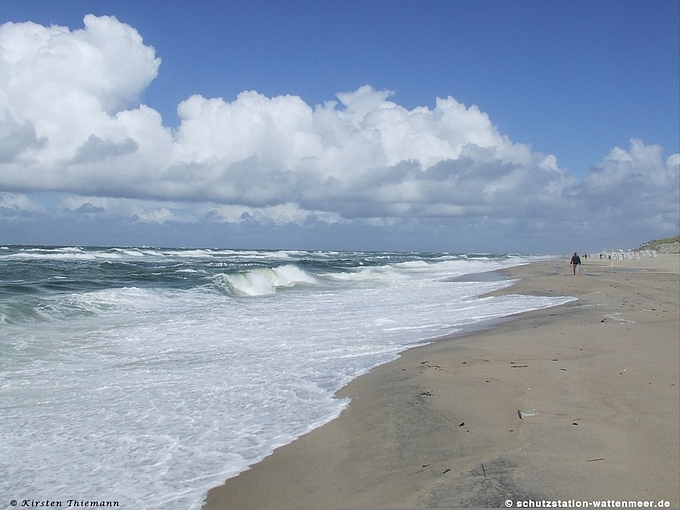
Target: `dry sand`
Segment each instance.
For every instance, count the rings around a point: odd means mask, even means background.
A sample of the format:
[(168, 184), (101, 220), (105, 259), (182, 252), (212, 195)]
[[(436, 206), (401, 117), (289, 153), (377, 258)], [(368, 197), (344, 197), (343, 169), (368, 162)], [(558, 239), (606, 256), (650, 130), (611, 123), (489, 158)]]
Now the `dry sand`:
[(505, 500), (622, 500), (669, 501), (672, 507), (680, 507), (680, 255), (664, 255), (653, 258), (617, 262), (588, 258), (577, 276), (573, 276), (567, 259), (541, 262), (506, 271), (519, 282), (500, 293), (576, 296), (578, 301), (551, 309), (527, 313), (488, 329), (405, 351), (398, 360), (379, 367), (340, 390), (338, 397), (351, 397), (351, 405), (337, 419), (287, 445), (237, 477), (208, 493), (205, 509), (315, 509), (401, 507), (504, 507)]

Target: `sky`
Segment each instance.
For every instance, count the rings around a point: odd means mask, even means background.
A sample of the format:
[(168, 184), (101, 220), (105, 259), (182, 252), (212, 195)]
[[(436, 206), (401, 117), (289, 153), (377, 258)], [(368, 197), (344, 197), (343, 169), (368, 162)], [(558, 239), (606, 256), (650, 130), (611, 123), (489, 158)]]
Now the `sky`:
[(635, 247), (646, 241), (680, 234), (680, 3), (674, 0), (640, 1), (451, 1), (264, 1), (9, 1), (0, 5), (0, 244), (205, 247), (280, 249), (382, 250), (559, 254)]

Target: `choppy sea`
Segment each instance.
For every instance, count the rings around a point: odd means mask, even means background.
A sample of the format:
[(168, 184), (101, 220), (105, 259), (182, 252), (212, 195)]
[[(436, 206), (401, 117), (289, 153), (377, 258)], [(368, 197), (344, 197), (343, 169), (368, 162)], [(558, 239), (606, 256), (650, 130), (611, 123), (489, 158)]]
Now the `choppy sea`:
[(118, 501), (122, 509), (200, 509), (207, 490), (246, 469), (278, 447), (338, 416), (349, 402), (332, 397), (338, 389), (375, 366), (395, 359), (400, 351), (484, 321), (562, 304), (573, 298), (525, 296), (479, 297), (486, 293), (512, 284), (509, 280), (454, 278), (524, 264), (538, 259), (530, 256), (475, 254), (307, 251), (255, 251), (135, 248), (38, 247), (0, 246), (0, 493), (9, 500), (79, 500)]

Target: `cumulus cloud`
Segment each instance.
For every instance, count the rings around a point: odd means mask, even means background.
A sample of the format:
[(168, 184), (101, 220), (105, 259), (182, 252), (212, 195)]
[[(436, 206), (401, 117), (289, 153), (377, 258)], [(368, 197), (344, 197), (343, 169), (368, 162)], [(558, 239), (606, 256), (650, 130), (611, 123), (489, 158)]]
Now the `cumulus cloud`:
[(55, 26), (46, 27), (33, 23), (6, 23), (0, 27), (0, 121), (9, 119), (36, 132), (34, 138), (47, 142), (38, 147), (34, 147), (25, 163), (46, 163), (51, 173), (58, 171), (58, 161), (70, 155), (92, 135), (118, 142), (126, 137), (122, 121), (116, 122), (114, 115), (137, 102), (140, 95), (157, 75), (160, 59), (155, 58), (155, 49), (146, 46), (136, 30), (112, 17), (87, 15), (84, 19), (84, 29), (72, 31), (65, 27)]
[(46, 139), (38, 139), (33, 124), (29, 123), (19, 124), (10, 114), (6, 114), (0, 117), (0, 163), (9, 163), (13, 162), (25, 151), (31, 149), (37, 149), (45, 143)]
[(25, 195), (21, 194), (13, 193), (0, 192), (0, 217), (34, 216), (37, 215), (44, 214), (46, 211), (45, 207), (40, 204), (35, 202)]
[(129, 138), (122, 142), (118, 143), (109, 140), (105, 141), (95, 135), (91, 135), (86, 142), (77, 149), (75, 154), (71, 161), (72, 164), (78, 164), (89, 163), (106, 160), (133, 153), (137, 150), (138, 146), (136, 142)]
[(174, 130), (164, 127), (160, 114), (137, 100), (159, 71), (160, 60), (135, 29), (112, 17), (87, 15), (82, 29), (11, 22), (0, 27), (0, 190), (27, 192), (38, 190), (64, 192), (78, 198), (68, 209), (90, 214), (123, 210), (139, 220), (155, 222), (212, 220), (236, 223), (247, 220), (300, 224), (310, 220), (334, 223), (357, 220), (380, 225), (401, 218), (496, 218), (507, 223), (520, 219), (535, 225), (548, 225), (551, 218), (567, 218), (582, 212), (615, 217), (635, 207), (639, 221), (662, 222), (666, 227), (678, 229), (678, 154), (662, 160), (662, 148), (633, 139), (629, 150), (616, 148), (581, 181), (559, 167), (556, 156), (540, 154), (500, 133), (486, 113), (448, 97), (437, 99), (434, 107), (405, 108), (392, 100), (394, 93), (365, 85), (354, 91), (338, 93), (335, 99), (313, 107), (295, 95), (267, 97), (254, 91), (244, 91), (231, 101), (193, 95), (178, 105), (179, 126)]
[(629, 151), (618, 147), (611, 150), (605, 159), (593, 168), (581, 186), (580, 193), (589, 206), (596, 214), (619, 218), (626, 221), (631, 225), (639, 225), (654, 229), (663, 228), (670, 232), (677, 232), (680, 221), (680, 154), (670, 155), (664, 162), (662, 146), (654, 145), (645, 145), (642, 140), (631, 139)]

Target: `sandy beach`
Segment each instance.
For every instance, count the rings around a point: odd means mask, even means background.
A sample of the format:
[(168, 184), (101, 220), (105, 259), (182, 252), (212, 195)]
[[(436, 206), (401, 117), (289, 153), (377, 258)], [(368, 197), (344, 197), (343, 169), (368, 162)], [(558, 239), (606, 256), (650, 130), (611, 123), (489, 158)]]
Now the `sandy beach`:
[(351, 397), (351, 404), (337, 419), (283, 447), (247, 471), (208, 492), (204, 509), (313, 509), (409, 507), (505, 507), (505, 501), (551, 500), (606, 501), (668, 501), (671, 507), (680, 507), (680, 254), (669, 254), (635, 260), (615, 261), (586, 258), (579, 275), (573, 276), (567, 257), (514, 268), (505, 273), (518, 282), (499, 293), (573, 296), (579, 299), (564, 306), (524, 314), (485, 329), (445, 339), (404, 352), (398, 360), (379, 367), (340, 390), (337, 397)]

